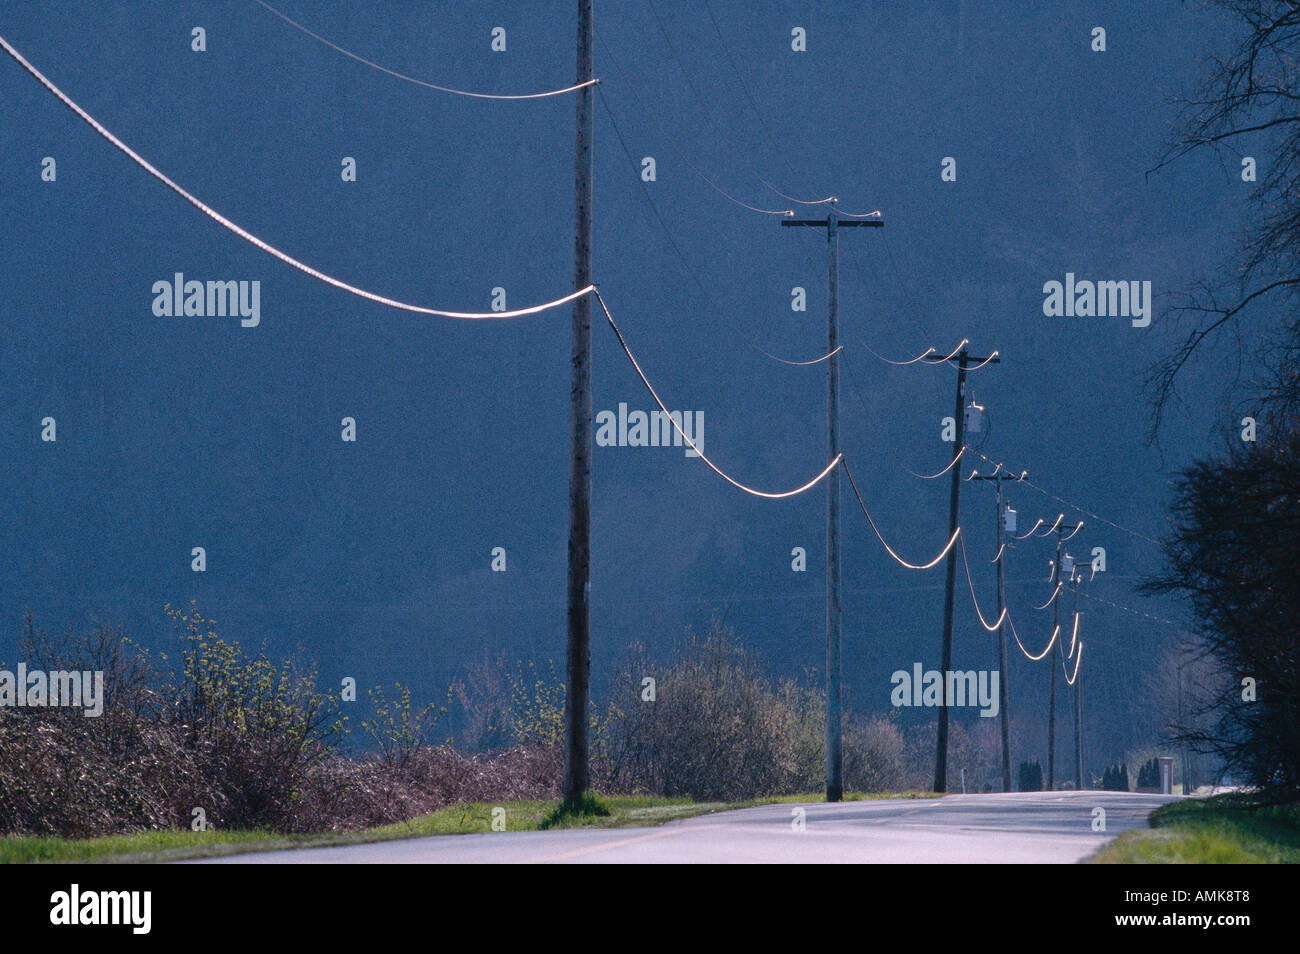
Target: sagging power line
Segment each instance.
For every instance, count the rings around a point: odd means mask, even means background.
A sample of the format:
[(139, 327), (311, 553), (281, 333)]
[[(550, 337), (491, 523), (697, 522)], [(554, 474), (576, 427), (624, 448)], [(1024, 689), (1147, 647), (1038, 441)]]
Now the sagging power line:
[(288, 265), (322, 282), (357, 296), (385, 306), (410, 312), (453, 319), (474, 320), (506, 319), (536, 314), (584, 297), (594, 291), (594, 286), (589, 284), (566, 295), (538, 305), (499, 312), (462, 312), (439, 309), (412, 304), (374, 293), (331, 276), (291, 256), (238, 225), (184, 189), (146, 160), (75, 102), (24, 57), (1, 35), (0, 46), (48, 90), (100, 135), (139, 166), (213, 220), (244, 240)]
[(534, 100), (552, 97), (578, 91), (599, 82), (594, 78), (568, 87), (527, 94), (495, 94), (462, 90), (431, 83), (390, 69), (354, 53), (318, 34), (283, 13), (263, 0), (253, 0), (258, 4), (297, 30), (359, 63), (403, 81), (445, 93), (466, 97), (489, 100), (513, 101)]
[[(730, 318), (711, 293), (681, 249), (654, 201), (645, 182), (638, 179), (643, 194), (655, 218), (661, 227), (670, 246), (686, 271), (716, 313), (750, 346), (767, 357), (780, 363), (792, 366), (810, 366), (818, 364), (830, 358), (835, 352), (813, 359), (798, 361), (780, 357), (764, 348)], [(600, 100), (622, 149), (630, 164), (635, 168), (636, 160), (625, 139), (602, 88), (599, 92)]]

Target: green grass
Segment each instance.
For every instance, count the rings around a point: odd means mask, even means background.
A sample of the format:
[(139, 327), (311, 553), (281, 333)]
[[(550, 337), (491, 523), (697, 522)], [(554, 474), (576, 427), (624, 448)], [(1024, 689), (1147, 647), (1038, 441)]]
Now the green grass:
[(1195, 798), (1166, 804), (1152, 814), (1149, 829), (1136, 829), (1122, 834), (1090, 859), (1093, 863), (1188, 863), (1199, 864), (1300, 863), (1300, 805), (1260, 807), (1246, 795), (1228, 794), (1206, 799)]
[[(155, 831), (70, 840), (53, 836), (0, 836), (0, 863), (136, 863), (172, 861), (269, 850), (337, 846), (425, 836), (492, 832), (493, 809), (503, 809), (504, 831), (523, 831), (586, 827), (607, 828), (652, 827), (677, 819), (763, 804), (812, 803), (824, 801), (820, 793), (732, 802), (696, 802), (682, 798), (587, 795), (575, 809), (553, 801), (525, 801), (459, 804), (404, 822), (354, 832), (292, 835), (268, 831), (243, 830), (195, 832), (185, 831)], [(934, 797), (932, 792), (847, 794), (845, 800)]]

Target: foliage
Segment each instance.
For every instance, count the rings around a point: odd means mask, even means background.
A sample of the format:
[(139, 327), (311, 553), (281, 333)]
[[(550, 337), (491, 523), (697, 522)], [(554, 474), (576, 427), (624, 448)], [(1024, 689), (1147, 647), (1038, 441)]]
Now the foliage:
[[(372, 687), (368, 690), (374, 715), (362, 720), (362, 726), (378, 746), (379, 756), (383, 761), (399, 767), (407, 765), (421, 746), (428, 745), (433, 728), (447, 712), (447, 704), (437, 708), (432, 702), (421, 708), (413, 708), (410, 688), (400, 683), (394, 683), (394, 697), (390, 698), (383, 686)], [(450, 703), (451, 694), (449, 690), (448, 699)]]
[(1228, 794), (1206, 799), (1197, 798), (1174, 801), (1162, 806), (1152, 814), (1149, 829), (1136, 829), (1124, 833), (1091, 859), (1095, 863), (1164, 863), (1195, 864), (1300, 863), (1300, 805), (1273, 805), (1248, 794)]
[(1174, 527), (1166, 546), (1165, 568), (1144, 587), (1150, 592), (1177, 594), (1187, 599), (1195, 615), (1199, 649), (1227, 675), (1200, 689), (1200, 702), (1176, 738), (1200, 751), (1212, 752), (1235, 779), (1268, 792), (1276, 800), (1300, 800), (1300, 666), (1300, 574), (1296, 571), (1300, 548), (1300, 427), (1289, 432), (1190, 466), (1177, 483), (1172, 507)]
[(1138, 790), (1147, 789), (1159, 789), (1161, 786), (1158, 759), (1153, 757), (1140, 765), (1137, 780), (1137, 786)]
[[(635, 647), (613, 683), (617, 688), (608, 711), (609, 745), (605, 777), (614, 790), (725, 800), (821, 789), (825, 783), (825, 695), (805, 682), (775, 681), (764, 675), (754, 656), (736, 640), (734, 632), (714, 619), (704, 633), (689, 632), (667, 662), (652, 661), (641, 647)], [(902, 736), (888, 719), (860, 720), (847, 713), (844, 719), (844, 782), (849, 789), (872, 790), (904, 787)], [(646, 679), (653, 680), (654, 699), (647, 698)]]
[(1130, 788), (1129, 778), (1126, 766), (1123, 763), (1108, 767), (1104, 770), (1101, 786), (1103, 790), (1129, 792)]

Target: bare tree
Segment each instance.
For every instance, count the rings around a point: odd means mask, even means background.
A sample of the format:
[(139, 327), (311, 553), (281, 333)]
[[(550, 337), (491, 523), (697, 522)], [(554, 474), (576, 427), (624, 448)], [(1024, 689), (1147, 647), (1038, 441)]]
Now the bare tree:
[[(1147, 383), (1152, 393), (1156, 427), (1175, 394), (1175, 382), (1183, 367), (1207, 340), (1232, 332), (1240, 336), (1244, 317), (1274, 308), (1276, 327), (1263, 333), (1264, 348), (1253, 349), (1260, 362), (1251, 381), (1252, 397), (1272, 416), (1282, 418), (1300, 411), (1300, 319), (1280, 317), (1283, 309), (1289, 310), (1300, 282), (1300, 74), (1300, 0), (1209, 0), (1244, 27), (1243, 37), (1225, 58), (1212, 58), (1209, 73), (1194, 96), (1182, 100), (1180, 132), (1148, 175), (1198, 150), (1210, 149), (1221, 155), (1234, 152), (1248, 136), (1271, 135), (1277, 138), (1252, 198), (1255, 216), (1232, 274), (1215, 283), (1200, 282), (1168, 316), (1191, 324), (1183, 341), (1151, 370)], [(1255, 327), (1268, 322), (1253, 318)]]

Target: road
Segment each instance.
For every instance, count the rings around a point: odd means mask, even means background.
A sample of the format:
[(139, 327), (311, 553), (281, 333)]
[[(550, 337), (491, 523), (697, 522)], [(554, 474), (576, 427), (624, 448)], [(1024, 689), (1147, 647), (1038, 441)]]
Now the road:
[[(965, 795), (919, 800), (886, 800), (763, 806), (680, 820), (655, 828), (593, 829), (438, 836), (360, 845), (255, 853), (203, 860), (208, 863), (884, 863), (1075, 863), (1124, 830), (1145, 826), (1148, 814), (1172, 796), (1087, 791)], [(1096, 807), (1105, 810), (1105, 831), (1093, 831)], [(795, 808), (804, 810), (802, 830), (797, 830)]]

